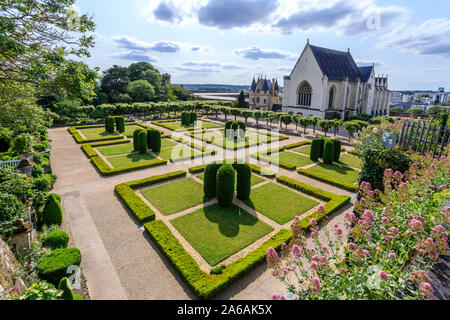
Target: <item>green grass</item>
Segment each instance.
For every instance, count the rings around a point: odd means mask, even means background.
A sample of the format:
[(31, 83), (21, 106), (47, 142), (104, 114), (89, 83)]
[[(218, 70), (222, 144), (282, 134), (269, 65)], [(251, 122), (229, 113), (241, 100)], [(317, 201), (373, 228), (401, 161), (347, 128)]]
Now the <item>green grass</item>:
[(198, 122), (197, 120), (197, 126), (186, 126), (181, 124), (181, 121), (174, 121), (162, 122), (161, 124), (175, 131), (176, 130), (185, 130), (197, 128), (215, 128), (223, 126), (220, 124), (203, 121), (199, 120)]
[(349, 154), (345, 154), (340, 156), (340, 160), (339, 162), (347, 165), (353, 168), (363, 169), (362, 168), (362, 163), (361, 159), (355, 156)]
[(126, 125), (125, 128), (125, 132), (122, 134), (125, 135), (127, 137), (133, 137), (133, 135), (134, 131), (138, 129), (143, 130), (144, 130), (144, 128), (140, 126), (136, 125)]
[(296, 149), (290, 150), (292, 151), (300, 153), (305, 155), (310, 156), (311, 146), (309, 145), (307, 146), (301, 147)]
[(251, 198), (245, 202), (250, 207), (261, 213), (281, 225), (282, 225), (292, 220), (297, 216), (301, 215), (319, 204), (317, 201), (308, 198), (286, 188), (273, 183), (268, 183), (251, 191)]
[(284, 162), (293, 165), (297, 167), (303, 167), (314, 163), (315, 162), (311, 161), (309, 157), (295, 153), (286, 151), (276, 154), (272, 154), (270, 157), (271, 159), (276, 161), (278, 156), (278, 161)]
[(160, 160), (153, 156), (147, 153), (145, 154), (135, 153), (131, 153), (126, 155), (121, 156), (109, 157), (107, 159), (111, 164), (114, 168), (118, 168), (127, 166), (131, 166), (146, 163), (156, 162), (160, 161)]
[(273, 228), (259, 220), (255, 217), (237, 206), (233, 206), (228, 208), (222, 208), (215, 204), (178, 218), (171, 221), (173, 225), (181, 234), (210, 265), (214, 266), (272, 231)]
[(180, 212), (200, 204), (204, 202), (203, 191), (203, 186), (191, 178), (181, 180), (157, 186), (151, 187), (142, 191), (141, 194), (164, 215), (169, 215)]
[[(266, 180), (254, 174), (252, 174), (251, 177), (251, 186), (257, 185), (258, 184)], [(197, 177), (202, 180), (204, 180), (204, 175), (203, 173), (197, 176)], [(235, 175), (235, 184), (236, 186), (237, 176), (237, 175)]]
[(187, 158), (188, 157), (197, 156), (202, 154), (202, 152), (201, 152), (183, 144), (178, 144), (178, 146), (163, 148), (159, 154), (158, 155), (165, 160), (171, 160), (175, 161), (181, 159)]
[(359, 172), (356, 170), (332, 164), (331, 165), (327, 164), (318, 164), (304, 171), (310, 172), (317, 173), (328, 177), (338, 181), (342, 181), (348, 183), (353, 184), (357, 183)]
[(114, 136), (118, 136), (117, 134), (113, 133), (106, 132), (104, 127), (100, 127), (98, 128), (94, 128), (78, 129), (78, 131), (82, 133), (88, 140), (92, 139), (96, 139), (106, 137)]
[(125, 144), (114, 145), (110, 146), (100, 147), (98, 149), (100, 153), (107, 157), (110, 156), (125, 154), (133, 152), (133, 145), (132, 143), (129, 143)]
[(163, 140), (162, 138), (161, 144), (161, 148), (173, 147), (177, 145), (178, 143), (170, 139), (166, 138), (164, 138)]

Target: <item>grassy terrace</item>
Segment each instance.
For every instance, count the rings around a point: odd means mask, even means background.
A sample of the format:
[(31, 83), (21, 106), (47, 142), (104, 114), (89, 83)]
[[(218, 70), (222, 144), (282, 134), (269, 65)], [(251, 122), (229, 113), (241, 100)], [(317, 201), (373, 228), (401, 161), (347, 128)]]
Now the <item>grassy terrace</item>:
[[(252, 174), (251, 179), (251, 186), (253, 186), (263, 182), (265, 180), (259, 176)], [(204, 180), (204, 174), (201, 174), (197, 176), (199, 179)], [(235, 175), (235, 184), (236, 186), (237, 176), (237, 175)]]
[(217, 205), (212, 205), (170, 221), (172, 224), (206, 261), (213, 267), (235, 253), (239, 251), (265, 235), (273, 231), (273, 228), (259, 220), (255, 217), (244, 210), (236, 206), (228, 208), (222, 208)]
[(172, 120), (174, 121), (154, 121), (153, 124), (160, 126), (173, 131), (182, 130), (191, 130), (204, 128), (205, 129), (212, 128), (216, 128), (223, 127), (223, 125), (221, 124), (216, 123), (208, 121), (203, 121), (201, 120), (197, 121), (196, 126), (188, 126), (182, 125), (181, 121), (177, 120)]
[(359, 171), (355, 170), (351, 168), (341, 166), (333, 164), (325, 164), (321, 163), (305, 170), (304, 171), (318, 174), (332, 179), (350, 184), (356, 184), (358, 180)]
[(285, 187), (283, 187), (274, 183), (269, 183), (252, 190), (251, 198), (245, 203), (250, 207), (263, 214), (269, 218), (282, 225), (292, 220), (297, 216), (300, 216), (320, 203), (307, 197), (299, 194)]

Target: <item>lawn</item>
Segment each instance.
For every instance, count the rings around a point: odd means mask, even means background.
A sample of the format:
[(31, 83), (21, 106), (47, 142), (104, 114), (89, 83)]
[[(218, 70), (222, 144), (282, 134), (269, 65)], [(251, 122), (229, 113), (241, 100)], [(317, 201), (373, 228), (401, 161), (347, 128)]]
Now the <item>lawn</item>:
[(292, 220), (297, 216), (301, 215), (309, 210), (319, 204), (318, 202), (274, 183), (268, 183), (251, 191), (251, 198), (245, 202), (250, 207), (261, 213), (281, 225), (282, 225)]
[(307, 146), (301, 147), (296, 149), (290, 150), (292, 151), (303, 154), (309, 156), (310, 156), (311, 146), (309, 145)]
[(351, 167), (354, 168), (362, 169), (362, 163), (361, 159), (355, 156), (349, 154), (345, 154), (340, 156), (340, 160), (339, 162)]
[(132, 166), (140, 164), (162, 161), (148, 153), (144, 154), (136, 153), (130, 153), (125, 155), (119, 156), (108, 157), (107, 159), (111, 164), (114, 168), (126, 167), (127, 166)]
[(131, 152), (135, 151), (132, 143), (125, 143), (127, 144), (110, 145), (112, 146), (99, 147), (98, 149), (102, 155), (107, 156), (105, 157), (131, 153)]
[(88, 140), (93, 139), (98, 139), (106, 137), (115, 136), (120, 136), (115, 133), (112, 133), (106, 132), (104, 127), (99, 127), (97, 128), (92, 128), (78, 129), (78, 131), (82, 133)]
[(173, 147), (177, 145), (178, 143), (170, 139), (166, 138), (165, 138), (161, 140), (161, 148)]
[(211, 122), (202, 121), (198, 120), (196, 126), (186, 126), (181, 124), (181, 121), (174, 121), (162, 122), (161, 124), (169, 128), (174, 131), (177, 130), (187, 130), (197, 128), (215, 128), (222, 127), (222, 124), (213, 123)]
[(358, 180), (359, 171), (353, 169), (332, 164), (331, 165), (327, 164), (318, 164), (304, 171), (316, 173), (331, 178), (338, 181), (342, 181), (351, 184), (356, 184)]
[(125, 132), (122, 134), (125, 135), (127, 137), (133, 137), (133, 135), (134, 131), (138, 129), (143, 130), (144, 130), (144, 128), (140, 126), (136, 125), (126, 125), (125, 128)]
[(314, 163), (309, 157), (296, 153), (287, 151), (276, 154), (272, 154), (269, 158), (273, 161), (276, 161), (278, 156), (278, 161), (284, 162), (293, 165), (297, 167), (303, 167)]
[(157, 186), (151, 187), (142, 191), (141, 194), (164, 215), (169, 215), (180, 212), (203, 203), (204, 202), (203, 193), (203, 185), (190, 178), (181, 180), (168, 183)]
[[(251, 186), (257, 185), (258, 184), (266, 180), (256, 175), (252, 174), (251, 177)], [(201, 174), (197, 176), (199, 179), (204, 180), (204, 174)], [(237, 176), (237, 175), (235, 175), (235, 184), (236, 186)]]
[(158, 155), (159, 156), (165, 160), (170, 160), (175, 161), (181, 159), (190, 158), (193, 156), (198, 156), (202, 154), (202, 152), (194, 149), (186, 145), (182, 144), (175, 145), (177, 146), (163, 148), (161, 151)]
[(228, 208), (222, 208), (215, 204), (178, 218), (171, 221), (173, 225), (181, 234), (210, 265), (214, 266), (272, 231), (273, 228), (259, 220), (255, 217), (237, 206), (233, 206)]

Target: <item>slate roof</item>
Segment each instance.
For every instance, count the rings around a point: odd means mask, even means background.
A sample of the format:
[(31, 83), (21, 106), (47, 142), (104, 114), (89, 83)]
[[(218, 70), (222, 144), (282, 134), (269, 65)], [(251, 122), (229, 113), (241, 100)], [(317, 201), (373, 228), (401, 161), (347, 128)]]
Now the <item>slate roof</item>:
[(274, 87), (275, 91), (279, 91), (280, 90), (277, 79), (275, 82), (275, 89)]
[(348, 77), (350, 81), (357, 81), (358, 78), (362, 79), (363, 78), (361, 73), (353, 58), (349, 52), (345, 52), (309, 45), (322, 71), (326, 76), (327, 74), (329, 80), (336, 80), (341, 81), (344, 77)]
[(270, 81), (266, 79), (265, 80), (264, 78), (263, 83), (261, 90), (264, 91), (271, 91), (272, 87), (272, 85)]
[(252, 89), (252, 91), (256, 90), (256, 84), (255, 79), (254, 77), (250, 88), (251, 91)]
[(359, 67), (360, 72), (362, 76), (362, 80), (363, 82), (367, 82), (369, 79), (373, 69), (373, 66), (362, 66), (364, 67)]

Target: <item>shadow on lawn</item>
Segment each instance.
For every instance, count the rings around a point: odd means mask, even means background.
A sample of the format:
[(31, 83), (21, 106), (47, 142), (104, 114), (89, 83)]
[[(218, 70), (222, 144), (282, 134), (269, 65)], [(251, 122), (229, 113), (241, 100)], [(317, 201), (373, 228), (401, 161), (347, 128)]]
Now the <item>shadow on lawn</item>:
[(218, 205), (213, 205), (207, 207), (203, 209), (205, 216), (210, 222), (218, 224), (220, 232), (227, 237), (231, 238), (236, 237), (239, 233), (240, 229), (240, 225), (245, 225), (249, 226), (254, 225), (258, 222), (258, 219), (237, 206), (234, 205), (228, 208), (223, 208)]

